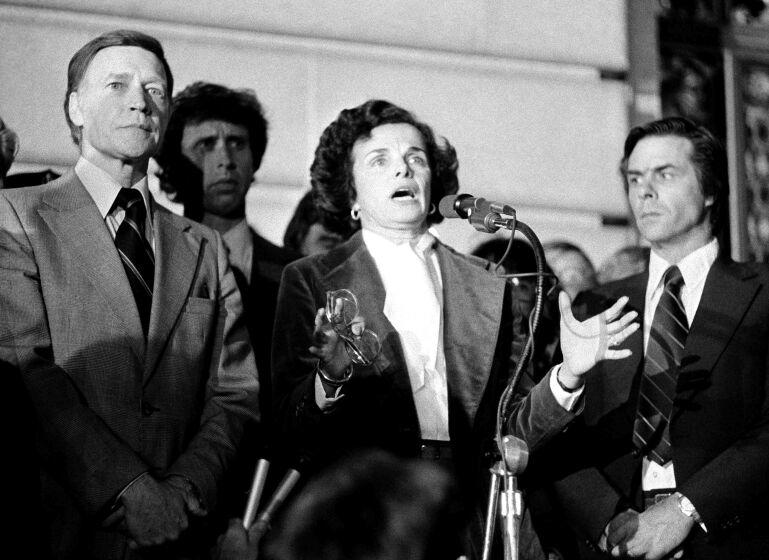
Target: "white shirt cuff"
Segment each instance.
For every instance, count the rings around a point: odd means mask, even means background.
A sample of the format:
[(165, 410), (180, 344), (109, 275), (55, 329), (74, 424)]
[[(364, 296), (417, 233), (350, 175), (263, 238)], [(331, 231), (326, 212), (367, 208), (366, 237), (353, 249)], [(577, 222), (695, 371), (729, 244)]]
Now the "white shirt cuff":
[(573, 392), (568, 392), (563, 389), (558, 382), (557, 376), (562, 364), (558, 364), (551, 369), (549, 383), (551, 391), (558, 404), (566, 410), (571, 412), (579, 400), (584, 390), (584, 385)]
[(330, 397), (326, 395), (326, 390), (319, 375), (316, 374), (314, 387), (315, 391), (315, 402), (322, 412), (326, 413), (331, 411), (333, 407), (344, 395), (340, 395), (341, 387), (336, 387), (334, 391), (334, 396)]

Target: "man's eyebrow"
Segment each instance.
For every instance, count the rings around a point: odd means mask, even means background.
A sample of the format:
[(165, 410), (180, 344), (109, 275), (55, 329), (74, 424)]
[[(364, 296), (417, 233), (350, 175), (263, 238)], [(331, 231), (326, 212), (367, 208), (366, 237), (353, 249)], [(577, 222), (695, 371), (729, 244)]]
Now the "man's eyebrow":
[[(108, 80), (131, 80), (132, 74), (128, 72), (112, 72), (107, 75), (105, 79)], [(148, 79), (142, 81), (142, 84), (154, 83), (158, 83), (162, 85), (164, 89), (168, 86), (165, 79), (159, 75), (152, 74)]]
[(109, 73), (106, 77), (106, 79), (125, 79), (129, 78), (130, 74), (129, 73), (121, 72), (112, 72), (114, 73)]
[(214, 139), (218, 136), (215, 134), (207, 134), (209, 135), (204, 135), (199, 137), (195, 140), (194, 145), (197, 145), (203, 142), (213, 139)]
[(676, 168), (675, 164), (671, 163), (667, 163), (651, 167), (643, 170), (633, 169), (625, 169), (625, 175), (639, 175), (644, 173), (649, 170), (656, 171), (660, 171), (669, 168)]

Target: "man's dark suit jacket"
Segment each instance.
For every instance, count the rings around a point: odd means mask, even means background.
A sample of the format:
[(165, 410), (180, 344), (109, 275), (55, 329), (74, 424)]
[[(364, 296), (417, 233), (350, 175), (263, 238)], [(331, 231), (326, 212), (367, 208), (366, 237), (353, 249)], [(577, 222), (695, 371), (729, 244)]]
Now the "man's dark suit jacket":
[[(766, 558), (769, 553), (769, 516), (766, 511), (769, 494), (769, 272), (763, 264), (738, 264), (720, 256), (711, 268), (686, 343), (685, 356), (680, 370), (670, 429), (677, 489), (692, 501), (708, 529), (707, 535), (696, 525), (686, 542), (695, 559)], [(603, 529), (617, 511), (632, 506), (640, 510), (640, 468), (642, 459), (633, 453), (632, 436), (643, 359), (643, 334), (640, 328), (620, 347), (632, 349), (633, 356), (624, 360), (602, 362), (587, 374), (584, 396), (585, 411), (567, 430), (555, 438), (529, 465), (533, 476), (555, 475), (557, 496), (569, 523), (579, 536), (596, 543)], [(600, 312), (624, 294), (631, 299), (626, 309), (635, 309), (643, 319), (647, 273), (601, 286), (595, 292), (582, 294), (574, 304), (575, 315), (582, 319)]]
[[(302, 255), (275, 245), (251, 229), (253, 248), (251, 274), (248, 282), (240, 270), (232, 268), (243, 299), (244, 314), (256, 361), (259, 380), (259, 406), (261, 416), (259, 424), (249, 424), (235, 465), (226, 482), (224, 508), (224, 515), (221, 522), (224, 529), (229, 517), (242, 516), (257, 463), (260, 458), (276, 459), (273, 450), (271, 375), (271, 353), (275, 312), (281, 276), (285, 266)], [(266, 496), (277, 481), (271, 477), (265, 490)]]
[(263, 423), (268, 423), (271, 416), (271, 356), (272, 340), (279, 285), (284, 267), (289, 263), (301, 257), (300, 254), (278, 246), (251, 230), (253, 249), (251, 276), (247, 284), (241, 274), (235, 274), (242, 294), (247, 324), (255, 355), (260, 384), (260, 407)]
[[(398, 333), (383, 312), (386, 294), (375, 263), (366, 247), (361, 234), (357, 233), (347, 242), (324, 255), (305, 258), (286, 266), (279, 294), (273, 353), (273, 386), (277, 426), (286, 442), (294, 448), (289, 451), (310, 460), (312, 469), (317, 469), (357, 449), (372, 447), (384, 449), (402, 457), (418, 457), (420, 448), (420, 428), (403, 350)], [(482, 503), (487, 495), (483, 487), (489, 477), (485, 453), (492, 446), (498, 400), (514, 369), (517, 357), (512, 354), (512, 310), (510, 285), (488, 271), (488, 261), (462, 255), (439, 242), (435, 246), (443, 282), (443, 331), (448, 389), (449, 429), (457, 476), (468, 501)], [(344, 387), (343, 396), (332, 412), (323, 414), (315, 403), (314, 370), (317, 359), (307, 351), (312, 344), (314, 312), (326, 304), (326, 291), (347, 288), (356, 295), (367, 327), (377, 333), (382, 343), (382, 351), (371, 367), (356, 367), (352, 378)]]
[[(201, 493), (207, 507), (214, 510), (225, 473), (232, 462), (246, 422), (259, 418), (254, 357), (243, 320), (241, 299), (220, 237), (213, 231), (154, 205), (154, 223), (156, 268), (150, 325), (145, 340), (132, 291), (112, 238), (97, 207), (73, 171), (43, 186), (0, 191), (0, 359), (20, 373), (26, 395), (33, 409), (40, 468), (40, 493), (44, 517), (28, 521), (50, 528), (52, 551), (57, 558), (125, 558), (128, 540), (119, 532), (102, 530), (100, 523), (119, 492), (139, 474), (148, 470), (156, 476), (181, 475), (190, 480)], [(175, 553), (169, 548), (162, 556), (173, 559)]]

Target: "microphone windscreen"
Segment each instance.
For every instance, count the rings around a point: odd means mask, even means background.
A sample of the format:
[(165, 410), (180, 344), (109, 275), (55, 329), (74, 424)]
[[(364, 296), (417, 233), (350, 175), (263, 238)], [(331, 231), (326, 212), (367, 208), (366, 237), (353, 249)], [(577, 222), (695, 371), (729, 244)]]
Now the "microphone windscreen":
[(454, 195), (448, 195), (443, 197), (439, 203), (438, 208), (440, 214), (445, 218), (461, 218), (460, 214), (456, 211), (456, 204), (458, 197)]
[(502, 441), (502, 455), (508, 470), (513, 474), (517, 474), (521, 473), (525, 470), (528, 463), (529, 455), (529, 451), (528, 446), (524, 440), (510, 435), (505, 435)]

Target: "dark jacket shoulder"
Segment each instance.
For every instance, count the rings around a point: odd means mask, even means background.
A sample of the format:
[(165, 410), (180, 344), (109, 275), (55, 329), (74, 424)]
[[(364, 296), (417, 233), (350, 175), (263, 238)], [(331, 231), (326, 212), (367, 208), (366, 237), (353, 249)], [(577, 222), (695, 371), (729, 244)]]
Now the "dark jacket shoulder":
[(258, 260), (272, 262), (286, 266), (285, 265), (301, 257), (301, 254), (277, 245), (271, 242), (257, 233), (252, 229), (251, 231), (254, 248), (254, 252), (257, 256)]
[(643, 272), (638, 274), (625, 278), (609, 282), (598, 286), (590, 290), (581, 292), (577, 295), (572, 304), (572, 308), (575, 316), (578, 320), (583, 320), (610, 307), (622, 296), (629, 295), (638, 291), (639, 287), (643, 287), (644, 291), (648, 278), (648, 272)]

